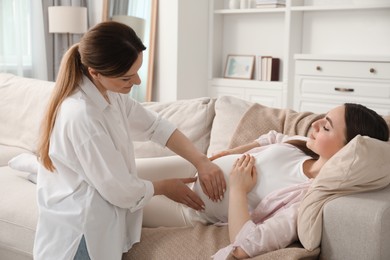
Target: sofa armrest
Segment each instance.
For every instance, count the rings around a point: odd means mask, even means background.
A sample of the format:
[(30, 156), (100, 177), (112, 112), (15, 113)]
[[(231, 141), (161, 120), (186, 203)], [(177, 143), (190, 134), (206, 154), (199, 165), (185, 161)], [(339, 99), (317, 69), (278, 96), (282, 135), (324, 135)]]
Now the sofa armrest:
[(323, 229), (321, 245), (321, 259), (325, 259), (329, 260), (334, 259), (352, 260), (359, 259), (376, 259), (381, 260), (390, 259), (390, 248), (388, 244), (390, 240), (390, 185), (382, 190), (362, 193), (341, 197), (333, 200), (327, 203), (324, 208), (323, 217)]

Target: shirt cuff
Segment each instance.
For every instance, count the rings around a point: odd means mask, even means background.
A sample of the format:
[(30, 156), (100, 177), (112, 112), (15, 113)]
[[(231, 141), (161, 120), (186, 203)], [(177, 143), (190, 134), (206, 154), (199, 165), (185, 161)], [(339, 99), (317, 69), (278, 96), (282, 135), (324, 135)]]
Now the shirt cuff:
[(145, 207), (146, 204), (150, 201), (154, 194), (154, 187), (152, 182), (151, 181), (143, 180), (143, 181), (145, 185), (145, 195), (140, 198), (137, 202), (135, 207), (131, 208), (130, 212), (134, 212)]

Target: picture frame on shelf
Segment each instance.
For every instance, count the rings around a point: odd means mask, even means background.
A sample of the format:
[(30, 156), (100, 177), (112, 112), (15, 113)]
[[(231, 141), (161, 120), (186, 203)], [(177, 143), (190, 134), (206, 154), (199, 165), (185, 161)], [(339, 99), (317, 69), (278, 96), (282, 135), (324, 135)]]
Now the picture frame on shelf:
[(253, 78), (253, 74), (255, 62), (255, 55), (228, 55), (225, 68), (224, 75), (225, 78), (244, 79), (251, 79)]

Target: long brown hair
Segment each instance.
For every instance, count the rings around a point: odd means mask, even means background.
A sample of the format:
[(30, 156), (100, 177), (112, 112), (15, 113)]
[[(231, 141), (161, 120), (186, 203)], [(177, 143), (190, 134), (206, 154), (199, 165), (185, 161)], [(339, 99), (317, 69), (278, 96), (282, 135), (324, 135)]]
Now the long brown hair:
[[(373, 110), (365, 106), (359, 104), (351, 103), (344, 103), (345, 110), (346, 138), (346, 144), (358, 135), (367, 136), (380, 140), (384, 141), (388, 141), (389, 137), (389, 128), (384, 118), (377, 113)], [(305, 154), (317, 159), (318, 155), (316, 154), (306, 146), (306, 142), (301, 140), (291, 140), (286, 142), (296, 147), (305, 153)]]
[(82, 38), (80, 43), (73, 45), (63, 56), (55, 85), (44, 116), (41, 125), (41, 133), (38, 144), (38, 155), (43, 166), (49, 170), (54, 172), (55, 168), (49, 156), (50, 139), (59, 109), (63, 101), (78, 89), (84, 75), (88, 75), (88, 67), (92, 68), (97, 72), (107, 77), (117, 77), (121, 76), (127, 72), (136, 60), (140, 52), (146, 49), (142, 42), (136, 34), (133, 29), (123, 24), (111, 21), (98, 24), (87, 32)]

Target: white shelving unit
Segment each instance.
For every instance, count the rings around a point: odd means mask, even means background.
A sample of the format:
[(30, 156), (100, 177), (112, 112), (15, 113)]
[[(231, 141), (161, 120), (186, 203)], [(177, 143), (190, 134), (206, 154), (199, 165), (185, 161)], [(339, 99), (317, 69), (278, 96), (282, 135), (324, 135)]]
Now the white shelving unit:
[[(286, 0), (286, 7), (281, 8), (251, 9), (228, 9), (228, 0), (210, 0), (209, 33), (209, 95), (213, 97), (224, 95), (231, 95), (258, 102), (268, 106), (294, 108), (295, 61), (293, 57), (297, 54), (329, 56), (348, 55), (353, 60), (360, 56), (390, 56), (390, 0)], [(276, 57), (281, 59), (279, 81), (275, 82), (270, 82), (254, 80), (240, 80), (223, 78), (226, 59), (228, 54), (266, 56)]]

